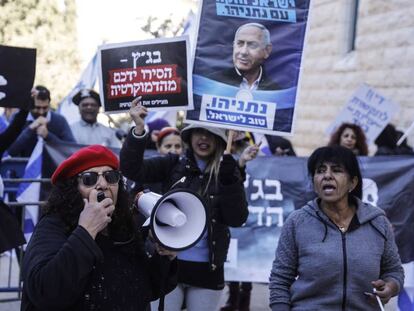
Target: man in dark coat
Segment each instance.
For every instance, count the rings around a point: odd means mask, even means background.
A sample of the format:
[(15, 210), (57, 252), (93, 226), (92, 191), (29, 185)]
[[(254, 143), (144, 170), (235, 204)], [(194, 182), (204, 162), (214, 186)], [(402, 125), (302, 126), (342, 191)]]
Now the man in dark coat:
[(29, 116), (27, 120), (25, 128), (13, 144), (9, 147), (8, 152), (11, 156), (30, 157), (31, 154), (38, 140), (38, 137), (42, 137), (46, 142), (63, 142), (61, 141), (75, 142), (73, 135), (67, 121), (64, 117), (50, 110), (50, 92), (45, 86), (36, 86), (33, 91), (33, 101)]

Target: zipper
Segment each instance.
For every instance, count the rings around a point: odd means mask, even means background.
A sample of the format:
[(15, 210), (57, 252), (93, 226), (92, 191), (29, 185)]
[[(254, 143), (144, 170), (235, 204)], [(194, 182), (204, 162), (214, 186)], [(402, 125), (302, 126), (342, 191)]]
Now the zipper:
[(342, 241), (343, 259), (343, 290), (342, 307), (342, 311), (344, 311), (346, 310), (347, 290), (347, 261), (346, 242), (346, 238), (345, 233), (341, 232)]

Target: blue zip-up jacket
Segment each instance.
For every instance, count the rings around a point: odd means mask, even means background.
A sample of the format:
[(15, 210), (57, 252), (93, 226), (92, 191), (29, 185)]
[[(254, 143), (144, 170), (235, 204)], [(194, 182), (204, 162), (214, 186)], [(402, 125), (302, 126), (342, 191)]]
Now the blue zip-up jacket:
[(372, 292), (371, 281), (392, 278), (403, 288), (404, 274), (397, 248), (395, 243), (392, 226), (381, 209), (359, 201), (356, 214), (358, 224), (343, 234), (318, 206), (318, 198), (290, 214), (282, 230), (270, 277), (270, 305), (273, 311), (292, 310), (296, 311), (313, 310), (378, 310), (378, 305), (371, 305), (363, 292)]

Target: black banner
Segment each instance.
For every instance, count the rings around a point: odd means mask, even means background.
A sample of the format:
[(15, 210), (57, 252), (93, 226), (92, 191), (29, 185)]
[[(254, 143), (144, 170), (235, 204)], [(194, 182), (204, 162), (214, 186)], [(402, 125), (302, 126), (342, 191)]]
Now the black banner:
[[(293, 210), (301, 207), (308, 201), (315, 197), (310, 179), (307, 173), (307, 158), (293, 157), (259, 157), (247, 164), (247, 178), (245, 184), (250, 213), (246, 224), (241, 228), (232, 228), (232, 240), (225, 269), (226, 280), (262, 282), (267, 282), (282, 226), (286, 218)], [(403, 263), (414, 261), (414, 247), (411, 240), (414, 234), (414, 157), (402, 156), (390, 156), (388, 157), (359, 157), (363, 180), (363, 200), (384, 209), (394, 227), (396, 240)], [(45, 144), (43, 160), (47, 156), (49, 169), (53, 168), (82, 145), (51, 145)], [(113, 148), (114, 153), (120, 151)]]
[(100, 77), (101, 97), (106, 112), (124, 111), (130, 109), (130, 102), (138, 96), (142, 96), (142, 104), (148, 108), (161, 108), (165, 110), (175, 110), (192, 109), (192, 96), (191, 72), (188, 70), (189, 66), (187, 37), (168, 39), (160, 39), (120, 44), (113, 44), (100, 47), (99, 55), (100, 59), (99, 63), (100, 67), (99, 73)]
[(36, 49), (22, 48), (0, 45), (0, 106), (7, 107), (28, 108), (31, 97), (31, 90), (33, 86), (35, 76), (36, 60)]

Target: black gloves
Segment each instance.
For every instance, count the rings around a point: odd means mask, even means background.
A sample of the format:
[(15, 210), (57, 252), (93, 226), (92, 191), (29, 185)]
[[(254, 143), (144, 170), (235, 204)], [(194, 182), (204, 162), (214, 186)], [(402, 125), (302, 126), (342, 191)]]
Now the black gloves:
[(219, 180), (223, 185), (227, 185), (235, 183), (238, 179), (238, 176), (236, 172), (238, 164), (237, 163), (233, 156), (229, 154), (225, 154), (222, 159), (219, 170)]

